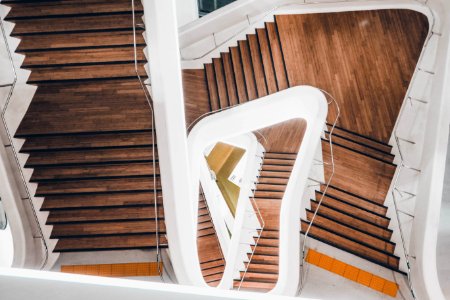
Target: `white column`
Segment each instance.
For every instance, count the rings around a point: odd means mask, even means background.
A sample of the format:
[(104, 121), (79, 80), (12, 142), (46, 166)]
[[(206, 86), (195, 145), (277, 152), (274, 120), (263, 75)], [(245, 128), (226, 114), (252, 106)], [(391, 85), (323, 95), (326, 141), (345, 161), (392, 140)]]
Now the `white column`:
[(178, 283), (202, 286), (206, 285), (201, 274), (196, 244), (196, 234), (197, 214), (191, 202), (192, 194), (190, 188), (194, 183), (190, 182), (184, 101), (179, 50), (176, 9), (175, 0), (143, 0), (149, 58), (153, 99), (157, 132), (157, 141), (162, 184), (166, 227), (171, 259)]
[(178, 25), (180, 27), (189, 23), (199, 18), (198, 4), (198, 0), (176, 0), (176, 6)]

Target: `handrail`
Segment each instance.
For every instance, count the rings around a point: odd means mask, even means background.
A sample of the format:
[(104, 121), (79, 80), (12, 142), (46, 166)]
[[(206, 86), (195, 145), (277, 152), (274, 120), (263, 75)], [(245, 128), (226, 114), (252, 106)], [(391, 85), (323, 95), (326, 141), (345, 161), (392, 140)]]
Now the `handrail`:
[[(253, 203), (253, 207), (252, 211), (258, 220), (260, 224), (260, 228), (256, 230), (259, 231), (255, 242), (253, 246), (249, 260), (245, 268), (243, 276), (242, 276), (237, 290), (239, 291), (240, 290), (244, 280), (247, 273), (255, 252), (257, 248), (259, 241), (263, 233), (265, 226), (265, 222), (255, 199), (255, 189), (252, 196), (249, 200)], [(263, 157), (261, 157), (262, 161), (261, 166), (259, 170), (259, 172), (261, 171), (264, 159), (265, 153), (264, 151), (263, 153)], [(264, 141), (268, 141), (267, 140), (264, 135), (262, 135), (259, 131), (255, 131), (259, 133), (264, 139)], [(255, 183), (256, 185), (258, 182), (258, 178)]]
[(324, 199), (330, 185), (335, 172), (334, 154), (333, 149), (333, 144), (332, 140), (333, 132), (335, 128), (340, 115), (340, 109), (339, 105), (334, 97), (328, 92), (322, 89), (318, 89), (323, 93), (330, 99), (328, 105), (334, 104), (336, 107), (336, 117), (329, 132), (328, 136), (328, 140), (330, 148), (330, 157), (331, 161), (326, 165), (331, 166), (331, 174), (328, 179), (317, 206), (311, 219), (308, 226), (307, 230), (305, 231), (303, 243), (300, 255), (301, 255), (300, 271), (301, 273), (299, 282), (298, 293), (300, 293), (303, 287), (302, 285), (303, 281), (302, 272), (305, 262), (305, 258), (306, 242), (309, 236), (309, 233)]
[[(407, 247), (403, 228), (401, 224), (400, 214), (401, 212), (397, 201), (396, 192), (397, 192), (401, 195), (405, 193), (409, 195), (410, 198), (414, 198), (416, 194), (400, 190), (398, 184), (403, 169), (408, 169), (420, 174), (422, 170), (409, 166), (406, 162), (403, 153), (400, 140), (411, 144), (415, 144), (415, 142), (405, 139), (399, 137), (398, 130), (399, 125), (405, 110), (403, 105), (399, 113), (398, 120), (394, 127), (393, 134), (400, 158), (400, 165), (399, 165), (393, 181), (391, 192), (402, 245), (404, 255), (407, 269), (407, 275), (408, 285), (413, 299), (416, 299), (412, 278), (410, 255)], [(432, 19), (429, 32), (425, 40), (424, 45), (416, 66), (416, 70), (413, 75), (405, 99), (405, 104), (408, 99), (412, 105), (413, 101), (423, 104), (427, 104), (428, 102), (422, 99), (416, 99), (411, 94), (411, 87), (416, 80), (418, 72), (423, 72), (430, 75), (434, 75), (434, 72), (422, 69), (420, 66), (424, 58), (427, 47), (429, 42), (434, 35), (440, 37), (441, 33), (437, 32), (435, 28), (436, 24), (436, 17), (433, 10), (428, 5), (428, 0), (424, 2), (419, 0), (414, 0), (424, 6), (429, 10)]]
[(8, 139), (9, 145), (11, 148), (18, 169), (20, 174), (21, 180), (25, 190), (28, 201), (31, 208), (34, 219), (38, 229), (39, 237), (33, 237), (36, 238), (40, 238), (44, 249), (44, 258), (42, 263), (40, 267), (41, 270), (44, 269), (48, 261), (49, 254), (47, 242), (46, 241), (33, 203), (30, 191), (28, 186), (13, 142), (13, 138), (9, 130), (6, 120), (5, 115), (14, 91), (17, 81), (17, 74), (13, 59), (12, 54), (8, 41), (2, 17), (0, 15), (0, 24), (2, 35), (8, 55), (9, 62), (14, 76), (13, 82), (9, 84), (3, 85), (0, 87), (10, 87), (7, 97), (7, 99), (1, 113), (1, 117)]
[[(206, 57), (238, 36), (244, 33), (249, 29), (255, 27), (259, 23), (264, 20), (269, 16), (276, 11), (280, 9), (298, 5), (305, 5), (322, 4), (325, 2), (301, 0), (300, 1), (288, 3), (280, 5), (275, 6), (266, 11), (263, 15), (252, 22), (250, 20), (251, 16), (247, 14), (244, 20), (246, 20), (248, 24), (243, 28), (224, 40), (218, 44), (216, 40), (216, 32), (211, 34), (213, 38), (214, 42), (214, 47), (201, 55), (194, 57), (186, 57), (185, 58), (180, 48), (180, 56), (182, 61), (196, 61), (202, 59)], [(425, 2), (418, 0), (411, 0), (415, 1), (429, 9), (430, 13), (432, 17), (432, 28), (435, 24), (435, 15), (433, 11), (427, 5), (429, 0), (425, 0)], [(334, 1), (326, 2), (328, 4), (337, 4), (347, 2), (358, 2), (351, 0), (344, 0), (340, 1)], [(440, 33), (432, 32), (432, 36), (434, 34), (440, 35)], [(428, 39), (425, 41), (428, 42)]]
[(135, 1), (131, 0), (133, 35), (134, 59), (135, 72), (141, 87), (143, 91), (150, 110), (151, 118), (152, 151), (153, 183), (154, 204), (155, 224), (156, 251), (156, 257), (159, 275), (161, 280), (164, 282), (163, 271), (161, 267), (161, 262), (163, 265), (163, 258), (160, 251), (160, 243), (159, 239), (160, 235), (159, 228), (158, 197), (156, 179), (155, 142), (155, 130), (154, 111), (152, 103), (151, 96), (148, 90), (139, 73), (138, 66), (138, 62), (136, 30), (136, 25)]

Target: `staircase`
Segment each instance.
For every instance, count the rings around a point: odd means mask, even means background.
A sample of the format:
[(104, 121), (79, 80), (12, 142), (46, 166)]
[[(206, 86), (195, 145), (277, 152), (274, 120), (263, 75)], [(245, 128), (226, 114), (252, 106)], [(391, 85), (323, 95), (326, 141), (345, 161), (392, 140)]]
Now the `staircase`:
[[(391, 153), (391, 146), (377, 138), (385, 135), (369, 124), (359, 126), (358, 131), (342, 127), (339, 122), (333, 133), (334, 156), (336, 167), (334, 177), (321, 206), (310, 232), (310, 237), (395, 271), (399, 272), (399, 257), (394, 254), (396, 244), (391, 240), (393, 231), (389, 228), (390, 220), (387, 216), (387, 207), (383, 205), (397, 165), (393, 164), (394, 157)], [(224, 52), (204, 65), (205, 76), (209, 97), (210, 111), (216, 111), (247, 102), (288, 88), (293, 81), (289, 74), (302, 74), (303, 67), (307, 68), (311, 78), (305, 85), (315, 81), (312, 65), (303, 66), (287, 60), (286, 52), (296, 50), (287, 48), (295, 37), (292, 32), (284, 31), (282, 36), (278, 30), (284, 17), (276, 15), (275, 22), (266, 22), (264, 28), (258, 28), (254, 34), (248, 34), (245, 40), (239, 40), (236, 46), (230, 47), (228, 52)], [(270, 229), (264, 231), (261, 241), (256, 247), (254, 256), (245, 275), (241, 272), (242, 288), (269, 290), (276, 284), (278, 276), (278, 219), (279, 203), (290, 174), (290, 162), (281, 153), (279, 157), (271, 157), (272, 163), (264, 162), (264, 170), (255, 194), (257, 202), (270, 225)], [(365, 113), (363, 104), (346, 99), (343, 103), (339, 103), (344, 114), (342, 124), (351, 123), (347, 116), (353, 113)], [(316, 198), (311, 200), (305, 219), (301, 221), (301, 231), (305, 233), (324, 190), (323, 184), (316, 192)], [(325, 161), (330, 160), (330, 149), (328, 144), (329, 132), (332, 126), (327, 123), (327, 130), (322, 141), (323, 157)], [(338, 81), (329, 81), (333, 89), (339, 91), (345, 87), (340, 86)], [(392, 132), (390, 125), (386, 123), (382, 130)], [(325, 179), (331, 175), (330, 170), (325, 167)], [(330, 111), (329, 122), (334, 119), (335, 112)], [(371, 129), (367, 134), (362, 134), (364, 126)], [(398, 114), (391, 106), (390, 113)], [(421, 46), (420, 34), (416, 39)], [(293, 51), (290, 55), (302, 55)], [(239, 287), (239, 282), (235, 281), (235, 287)], [(398, 16), (387, 16), (392, 19)]]
[[(134, 60), (131, 0), (107, 1), (103, 0), (27, 1), (6, 1), (1, 3), (12, 8), (5, 20), (15, 23), (12, 36), (21, 40), (16, 52), (26, 56), (21, 68), (32, 71), (27, 83), (37, 85), (37, 91), (14, 137), (26, 140), (20, 152), (30, 154), (24, 168), (34, 169), (30, 182), (38, 184), (35, 196), (45, 198), (41, 210), (48, 212), (47, 224), (54, 226), (50, 238), (58, 240), (54, 252), (135, 249), (153, 249), (159, 244), (166, 248), (164, 217), (155, 135), (148, 104), (136, 76)], [(143, 29), (137, 29), (138, 74), (146, 79)], [(141, 2), (136, 0), (138, 21), (143, 13)]]
[(296, 154), (286, 153), (282, 153), (266, 152), (265, 154), (259, 179), (254, 192), (254, 199), (257, 206), (253, 209), (258, 209), (261, 215), (265, 225), (259, 239), (255, 236), (255, 244), (251, 246), (252, 252), (248, 254), (249, 262), (245, 263), (246, 270), (240, 272), (240, 280), (235, 280), (234, 287), (243, 289), (269, 291), (274, 287), (278, 279), (279, 243), (279, 215), (282, 199), (296, 158)]
[(207, 284), (211, 286), (217, 286), (222, 278), (225, 267), (225, 261), (213, 222), (211, 218), (207, 204), (203, 194), (200, 194), (198, 217), (197, 238), (198, 254), (203, 277)]
[[(322, 196), (323, 200), (309, 233), (311, 237), (335, 247), (348, 252), (395, 271), (399, 271), (399, 264), (400, 258), (394, 254), (396, 244), (391, 241), (393, 231), (389, 228), (390, 220), (386, 215), (388, 208), (383, 205), (396, 168), (392, 162), (394, 157), (390, 153), (390, 146), (340, 128), (336, 128), (332, 138), (334, 158), (336, 171), (330, 186), (325, 195), (323, 193), (325, 186), (323, 185), (316, 192), (316, 197), (310, 201), (311, 208), (306, 210), (306, 220), (301, 220), (301, 231), (305, 233)], [(323, 139), (323, 154), (325, 162), (330, 160), (328, 141)], [(329, 170), (325, 167), (325, 175), (327, 179), (329, 175)]]

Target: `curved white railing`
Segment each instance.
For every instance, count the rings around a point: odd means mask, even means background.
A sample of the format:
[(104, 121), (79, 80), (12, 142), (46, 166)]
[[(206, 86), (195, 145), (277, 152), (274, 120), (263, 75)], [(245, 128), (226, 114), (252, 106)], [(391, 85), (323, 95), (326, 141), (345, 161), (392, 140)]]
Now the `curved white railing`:
[(348, 11), (384, 9), (413, 9), (428, 15), (431, 24), (435, 22), (434, 12), (420, 0), (365, 1), (345, 0), (340, 1), (334, 0), (295, 0), (248, 0), (234, 2), (202, 18), (192, 22), (180, 28), (180, 52), (184, 68), (201, 68), (212, 57), (220, 54), (239, 39), (244, 39), (246, 33), (254, 33), (255, 28), (264, 26), (264, 21), (273, 21), (274, 14), (339, 12)]
[[(188, 140), (192, 182), (198, 182), (199, 166), (202, 158), (202, 150), (208, 145), (219, 141), (225, 138), (250, 132), (295, 118), (305, 119), (308, 125), (290, 178), (282, 201), (280, 213), (280, 247), (279, 280), (276, 286), (271, 292), (275, 294), (295, 295), (299, 276), (299, 250), (298, 224), (300, 217), (300, 203), (298, 195), (302, 195), (306, 185), (310, 167), (312, 166), (316, 148), (320, 138), (327, 112), (327, 103), (324, 96), (319, 90), (312, 87), (300, 86), (282, 91), (238, 106), (212, 115), (201, 120), (190, 132)], [(240, 232), (233, 231), (233, 238), (240, 239)], [(231, 272), (227, 268), (233, 268), (231, 264), (227, 264), (225, 272)], [(195, 185), (191, 194), (195, 194)], [(246, 120), (245, 124), (239, 120)]]
[(49, 258), (49, 252), (47, 242), (44, 235), (43, 231), (41, 227), (28, 185), (26, 180), (18, 157), (18, 153), (15, 147), (12, 136), (7, 123), (5, 116), (15, 89), (18, 77), (17, 78), (17, 73), (12, 54), (8, 41), (8, 37), (6, 33), (5, 28), (2, 17), (0, 15), (0, 26), (2, 37), (4, 41), (7, 53), (11, 71), (13, 75), (13, 81), (9, 84), (5, 84), (0, 86), (0, 88), (5, 87), (9, 87), (9, 91), (3, 108), (1, 112), (1, 117), (6, 133), (8, 140), (8, 146), (10, 147), (13, 154), (16, 165), (17, 170), (19, 171), (20, 179), (23, 187), (26, 194), (26, 199), (28, 202), (31, 209), (32, 215), (39, 235), (33, 238), (40, 238), (44, 252), (44, 256), (41, 264), (39, 268), (43, 270), (46, 266)]

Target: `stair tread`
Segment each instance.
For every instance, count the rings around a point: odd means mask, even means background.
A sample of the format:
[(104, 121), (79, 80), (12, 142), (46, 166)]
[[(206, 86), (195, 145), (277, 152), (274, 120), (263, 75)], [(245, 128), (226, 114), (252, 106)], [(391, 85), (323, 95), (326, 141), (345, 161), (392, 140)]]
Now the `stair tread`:
[(256, 31), (260, 48), (263, 66), (264, 68), (264, 73), (267, 84), (268, 94), (272, 94), (278, 92), (277, 82), (275, 76), (275, 72), (273, 64), (272, 56), (268, 39), (267, 32), (265, 28), (257, 28)]
[(278, 89), (280, 91), (288, 88), (289, 86), (285, 66), (284, 60), (277, 28), (275, 23), (270, 22), (266, 22), (265, 25), (267, 32), (269, 43), (271, 50), (275, 73), (277, 81)]
[[(5, 19), (6, 20), (13, 20), (19, 18), (41, 17), (69, 15), (86, 14), (115, 13), (113, 12), (126, 12), (130, 11), (131, 7), (130, 1), (122, 0), (117, 0), (112, 3), (106, 0), (83, 0), (83, 5), (80, 5), (80, 0), (67, 0), (63, 1), (41, 1), (37, 4), (31, 3), (25, 4), (9, 2), (7, 6), (11, 7), (11, 10)], [(142, 11), (142, 6), (140, 1), (136, 1), (136, 10)]]
[(244, 40), (240, 40), (242, 41), (238, 41), (238, 45), (240, 52), (245, 83), (246, 88), (248, 97), (249, 100), (253, 100), (258, 98), (254, 73), (251, 56), (248, 41)]
[(236, 86), (235, 76), (233, 68), (233, 64), (230, 53), (224, 52), (225, 53), (221, 53), (221, 58), (223, 65), (223, 69), (225, 76), (225, 80), (226, 84), (229, 103), (230, 106), (233, 106), (239, 104), (238, 94)]
[[(126, 30), (101, 32), (65, 33), (53, 34), (55, 33), (24, 36), (21, 37), (21, 42), (16, 51), (21, 52), (35, 50), (39, 50), (48, 51), (49, 49), (82, 48), (108, 47), (113, 46), (133, 46), (134, 41), (133, 38), (133, 31), (129, 29)], [(145, 44), (141, 29), (137, 29), (136, 38), (136, 43), (141, 46)]]
[(225, 75), (223, 66), (221, 58), (213, 58), (213, 62), (214, 70), (219, 98), (219, 105), (221, 109), (227, 108), (229, 105), (228, 95), (227, 88), (225, 80)]
[[(155, 198), (153, 192), (119, 192), (117, 193), (87, 194), (87, 195), (80, 194), (72, 195), (50, 195), (46, 196), (41, 209), (42, 211), (53, 210), (66, 209), (112, 207), (135, 206), (150, 206), (154, 204)], [(157, 195), (157, 200), (158, 204), (162, 204), (162, 194), (160, 191)]]
[[(398, 271), (399, 265), (399, 258), (393, 255), (388, 254), (374, 249), (359, 243), (335, 234), (315, 225), (313, 225), (309, 234), (310, 237), (326, 243), (331, 245), (335, 247), (373, 262), (396, 271)], [(303, 220), (301, 222), (302, 234), (306, 231), (309, 223)]]
[[(378, 236), (384, 239), (389, 240), (392, 235), (392, 231), (388, 228), (382, 227), (372, 223), (366, 220), (353, 217), (338, 210), (327, 207), (324, 203), (319, 207), (319, 211), (322, 215), (332, 219), (340, 222), (340, 223), (348, 225), (376, 236)], [(311, 210), (314, 211), (318, 208), (318, 202), (311, 201)]]
[(238, 96), (238, 99), (239, 103), (244, 103), (248, 101), (249, 99), (245, 83), (245, 79), (242, 61), (239, 48), (237, 47), (230, 47), (230, 53), (232, 61), (234, 74), (235, 76), (236, 87)]
[[(20, 36), (28, 34), (53, 33), (69, 32), (109, 30), (128, 29), (132, 29), (131, 12), (129, 11), (119, 14), (98, 15), (92, 16), (68, 16), (56, 18), (46, 18), (30, 19), (25, 22), (16, 22), (16, 24), (11, 35), (14, 36)], [(136, 18), (138, 20), (142, 17), (142, 13), (138, 12)]]
[(95, 149), (83, 150), (74, 150), (54, 151), (36, 152), (32, 153), (27, 161), (25, 167), (48, 166), (55, 165), (86, 164), (121, 162), (146, 162), (153, 161), (154, 158), (157, 159), (157, 151), (150, 147), (134, 147), (132, 148)]
[[(329, 231), (340, 234), (342, 236), (347, 237), (361, 243), (369, 245), (379, 250), (387, 252), (393, 254), (395, 249), (395, 244), (389, 241), (378, 236), (372, 235), (362, 230), (355, 229), (351, 226), (340, 223), (336, 221), (323, 216), (319, 212), (314, 219), (314, 223)], [(314, 212), (310, 210), (307, 210), (307, 219), (310, 223), (314, 214)]]
[(217, 82), (215, 78), (214, 64), (205, 64), (205, 70), (206, 76), (209, 95), (209, 101), (210, 103), (211, 111), (215, 111), (220, 109), (220, 104), (218, 91)]
[[(155, 248), (157, 244), (156, 239), (154, 234), (141, 234), (139, 235), (121, 235), (106, 237), (105, 236), (99, 237), (73, 238), (69, 238), (59, 239), (54, 250), (56, 252), (69, 252), (109, 250), (134, 249)], [(161, 247), (167, 243), (167, 239), (161, 235), (160, 242)]]
[[(67, 224), (57, 224), (53, 226), (51, 238), (77, 237), (105, 235), (130, 234), (141, 234), (156, 233), (156, 220), (143, 220), (141, 221), (125, 221), (113, 222), (91, 223)], [(158, 233), (165, 233), (165, 225), (163, 221), (159, 221), (159, 226)]]
[(248, 34), (247, 38), (249, 46), (253, 69), (258, 97), (259, 98), (263, 97), (268, 95), (264, 72), (261, 55), (261, 52), (259, 48), (258, 40), (256, 34)]
[[(68, 223), (73, 223), (109, 221), (131, 220), (154, 219), (155, 217), (155, 211), (154, 207), (126, 207), (124, 208), (106, 208), (84, 209), (75, 209), (51, 211), (47, 219), (47, 224)], [(164, 210), (160, 205), (158, 208), (158, 217), (161, 219), (164, 215)]]

